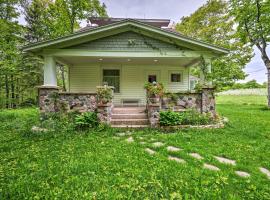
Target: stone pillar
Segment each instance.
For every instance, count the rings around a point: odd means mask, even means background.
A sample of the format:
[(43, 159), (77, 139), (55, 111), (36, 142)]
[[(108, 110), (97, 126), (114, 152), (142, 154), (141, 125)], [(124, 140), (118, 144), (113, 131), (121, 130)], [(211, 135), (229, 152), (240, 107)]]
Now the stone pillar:
[(41, 113), (46, 113), (55, 112), (59, 111), (57, 106), (59, 98), (59, 87), (55, 86), (42, 86), (38, 87), (39, 105), (39, 106)]
[(97, 107), (98, 117), (101, 123), (103, 123), (110, 124), (111, 120), (112, 107), (113, 107), (111, 103), (106, 103), (108, 104), (98, 104)]
[(44, 59), (44, 86), (57, 86), (57, 82), (56, 67), (56, 63), (53, 57), (51, 56), (45, 56)]
[(215, 105), (215, 101), (214, 88), (212, 87), (205, 87), (203, 88), (202, 89), (202, 113), (211, 113), (212, 116), (215, 116), (216, 114)]
[(148, 120), (149, 118), (150, 126), (151, 128), (155, 128), (159, 127), (159, 123), (160, 115), (159, 113), (161, 109), (161, 104), (160, 102), (158, 103), (153, 103), (155, 104), (148, 103), (147, 106)]

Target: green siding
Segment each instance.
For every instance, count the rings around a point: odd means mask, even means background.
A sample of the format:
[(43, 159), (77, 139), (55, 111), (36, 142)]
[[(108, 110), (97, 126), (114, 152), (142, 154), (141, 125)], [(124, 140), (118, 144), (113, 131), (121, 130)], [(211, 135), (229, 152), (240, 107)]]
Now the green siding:
[[(156, 72), (158, 73), (158, 82), (162, 82), (167, 90), (172, 92), (187, 91), (189, 87), (188, 72), (188, 68), (183, 67), (174, 65), (170, 65), (166, 66), (162, 65), (134, 65), (136, 64), (128, 65), (115, 64), (111, 65), (89, 64), (90, 65), (72, 66), (70, 68), (70, 92), (96, 92), (96, 87), (102, 83), (102, 69), (120, 69), (120, 93), (114, 95), (114, 104), (121, 104), (122, 99), (140, 99), (141, 103), (145, 105), (146, 96), (144, 86), (147, 80), (147, 73)], [(170, 83), (169, 76), (171, 72), (182, 72), (182, 79), (183, 79), (181, 83)]]
[(134, 52), (149, 51), (173, 51), (184, 50), (188, 48), (181, 47), (146, 36), (133, 32), (124, 32), (126, 33), (122, 33), (107, 37), (89, 42), (69, 47), (68, 49), (84, 49), (98, 51), (109, 51), (107, 50), (114, 51), (130, 51)]

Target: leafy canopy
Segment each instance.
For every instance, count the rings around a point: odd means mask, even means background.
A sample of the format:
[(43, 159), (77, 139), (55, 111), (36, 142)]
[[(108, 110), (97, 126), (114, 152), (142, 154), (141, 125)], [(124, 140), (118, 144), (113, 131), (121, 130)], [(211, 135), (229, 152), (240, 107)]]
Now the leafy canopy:
[(180, 23), (177, 24), (176, 29), (183, 34), (220, 46), (230, 49), (230, 53), (226, 56), (217, 59), (212, 62), (212, 74), (213, 82), (218, 86), (222, 87), (228, 85), (232, 85), (236, 81), (245, 78), (245, 74), (242, 70), (245, 66), (250, 60), (252, 56), (252, 49), (246, 45), (240, 40), (234, 27), (235, 23), (232, 17), (228, 13), (228, 4), (226, 1), (218, 0), (209, 0), (208, 2), (188, 17), (183, 17)]

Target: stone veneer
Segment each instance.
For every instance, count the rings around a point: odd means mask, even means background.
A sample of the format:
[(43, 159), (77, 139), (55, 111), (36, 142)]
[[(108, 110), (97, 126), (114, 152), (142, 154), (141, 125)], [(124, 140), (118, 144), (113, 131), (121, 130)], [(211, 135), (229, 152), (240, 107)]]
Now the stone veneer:
[(97, 112), (99, 118), (101, 122), (110, 124), (111, 117), (112, 103), (102, 104), (97, 103), (97, 93), (86, 93), (60, 92), (60, 87), (50, 86), (38, 86), (39, 98), (39, 105), (41, 113), (49, 113), (62, 111), (67, 112), (73, 111), (77, 111), (81, 113), (86, 112)]
[(64, 111), (68, 112), (71, 111), (85, 112), (90, 111), (96, 111), (97, 109), (96, 93), (75, 93), (61, 92), (59, 91), (59, 87), (47, 86), (40, 86), (42, 87), (38, 87), (39, 95), (39, 104), (40, 110), (42, 113), (46, 113)]
[(148, 116), (150, 123), (151, 127), (158, 127), (159, 125), (159, 112), (162, 110), (166, 110), (171, 109), (174, 111), (178, 112), (182, 111), (186, 109), (196, 109), (198, 112), (203, 113), (209, 113), (214, 117), (216, 116), (215, 105), (215, 103), (214, 88), (202, 88), (201, 92), (176, 93), (174, 94), (175, 98), (174, 100), (170, 98), (163, 98), (161, 99), (161, 103), (157, 103), (153, 104), (148, 100), (147, 108)]

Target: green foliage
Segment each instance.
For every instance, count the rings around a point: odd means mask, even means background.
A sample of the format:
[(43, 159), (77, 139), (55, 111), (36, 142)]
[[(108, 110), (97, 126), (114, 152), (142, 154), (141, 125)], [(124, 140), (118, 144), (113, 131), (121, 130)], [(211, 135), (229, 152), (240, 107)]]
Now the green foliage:
[(105, 86), (99, 87), (97, 89), (97, 98), (99, 102), (105, 104), (109, 102), (111, 102), (111, 101), (113, 97), (113, 92), (112, 88), (106, 85)]
[(246, 89), (261, 88), (266, 88), (266, 85), (257, 83), (257, 81), (256, 80), (252, 80), (250, 81), (249, 81), (245, 83), (236, 83), (230, 88), (228, 89)]
[(164, 93), (164, 87), (162, 83), (146, 83), (144, 87), (147, 91), (149, 97), (155, 96), (158, 97), (162, 97)]
[(252, 48), (246, 45), (242, 42), (234, 28), (235, 23), (228, 12), (228, 4), (226, 1), (218, 0), (209, 1), (188, 17), (183, 17), (180, 23), (177, 24), (176, 28), (180, 33), (214, 44), (227, 48), (231, 51), (229, 54), (220, 58), (216, 59), (212, 62), (212, 71), (211, 76), (213, 83), (219, 87), (224, 87), (224, 86), (233, 84), (236, 80), (240, 80), (246, 77), (244, 72), (242, 71), (245, 66), (250, 60), (252, 56)]
[[(28, 124), (32, 125), (38, 122), (38, 109), (28, 109), (4, 110), (0, 111), (0, 191), (0, 199), (123, 199), (127, 198), (134, 199), (250, 199), (270, 199), (269, 180), (257, 168), (261, 166), (270, 169), (270, 159), (269, 155), (270, 149), (269, 139), (270, 122), (270, 111), (262, 110), (261, 99), (265, 105), (266, 98), (262, 96), (257, 105), (255, 97), (252, 105), (242, 105), (250, 102), (250, 98), (243, 96), (240, 104), (237, 97), (228, 96), (226, 102), (218, 96), (218, 112), (229, 118), (229, 125), (221, 129), (188, 129), (175, 131), (170, 134), (165, 134), (156, 130), (134, 130), (132, 136), (135, 142), (128, 145), (125, 140), (129, 136), (116, 138), (113, 129), (97, 132), (93, 129), (82, 132), (75, 131), (69, 132), (29, 134), (27, 137), (19, 133), (21, 129)], [(146, 146), (152, 148), (153, 139), (168, 145), (182, 148), (182, 151), (170, 153), (165, 150), (167, 146), (156, 148), (157, 154), (151, 157), (145, 151), (145, 147), (139, 143), (141, 136)], [(216, 161), (212, 156), (222, 156), (236, 160), (237, 165), (233, 167), (222, 164)], [(214, 172), (203, 169), (203, 163), (213, 164), (222, 170)], [(186, 160), (187, 164), (180, 164), (173, 161), (167, 160), (168, 155), (179, 157)], [(250, 178), (244, 179), (235, 175), (235, 170), (245, 171), (251, 174)], [(189, 152), (196, 152), (203, 156), (203, 160), (199, 161), (189, 156)]]
[(164, 111), (160, 112), (160, 125), (165, 126), (185, 125), (205, 125), (210, 123), (214, 121), (213, 120), (210, 115), (205, 114), (201, 114), (196, 111), (190, 110), (191, 111), (182, 112)]
[(95, 112), (86, 112), (76, 116), (74, 122), (76, 128), (82, 130), (91, 128), (95, 128), (99, 125), (98, 116), (97, 118), (97, 113)]

